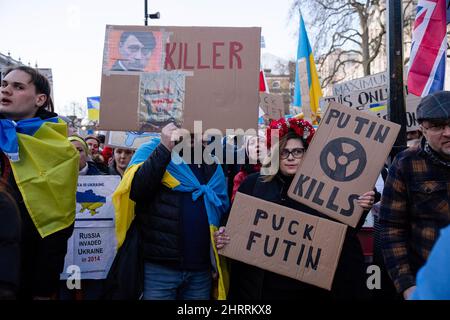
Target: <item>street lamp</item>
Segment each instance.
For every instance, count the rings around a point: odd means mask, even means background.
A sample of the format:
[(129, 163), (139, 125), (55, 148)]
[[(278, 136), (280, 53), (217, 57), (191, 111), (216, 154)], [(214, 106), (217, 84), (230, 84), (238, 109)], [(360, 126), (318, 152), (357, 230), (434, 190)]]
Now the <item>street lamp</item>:
[(148, 18), (153, 19), (159, 19), (160, 17), (160, 13), (158, 12), (152, 14), (148, 14), (148, 0), (144, 0), (145, 4), (145, 26), (149, 25), (148, 24)]

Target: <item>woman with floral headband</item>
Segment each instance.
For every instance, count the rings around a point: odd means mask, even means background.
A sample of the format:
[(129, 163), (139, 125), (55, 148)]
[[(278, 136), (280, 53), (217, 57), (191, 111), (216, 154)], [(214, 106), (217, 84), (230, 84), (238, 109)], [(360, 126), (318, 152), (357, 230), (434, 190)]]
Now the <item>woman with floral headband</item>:
[[(331, 291), (326, 290), (237, 261), (231, 261), (229, 299), (255, 299), (259, 300), (282, 299), (336, 299), (364, 299), (367, 295), (365, 266), (363, 253), (358, 239), (356, 235), (358, 228), (348, 228), (340, 259)], [(269, 149), (271, 145), (271, 131), (278, 128), (279, 140), (279, 159), (270, 159), (271, 162), (279, 160), (279, 168), (275, 174), (263, 176), (259, 173), (249, 175), (242, 183), (238, 191), (255, 197), (326, 219), (332, 219), (317, 211), (288, 197), (287, 192), (305, 152), (311, 141), (315, 131), (311, 124), (305, 120), (293, 118), (287, 120), (283, 118), (271, 123), (267, 130), (267, 144)], [(221, 249), (231, 240), (222, 226), (215, 234), (216, 248)], [(365, 192), (356, 202), (366, 210), (370, 209), (374, 200), (374, 191)], [(363, 215), (362, 222), (358, 225), (362, 225), (365, 215)], [(264, 166), (271, 165), (265, 162)]]

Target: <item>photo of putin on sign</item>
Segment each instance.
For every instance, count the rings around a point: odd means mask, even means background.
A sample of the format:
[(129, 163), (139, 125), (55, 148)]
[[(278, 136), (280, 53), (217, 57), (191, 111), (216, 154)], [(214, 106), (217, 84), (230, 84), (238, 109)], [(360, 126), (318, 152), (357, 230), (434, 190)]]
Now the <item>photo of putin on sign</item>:
[(156, 45), (156, 41), (152, 32), (134, 32), (125, 31), (120, 35), (119, 47), (120, 58), (116, 60), (111, 69), (111, 71), (143, 71), (147, 65)]

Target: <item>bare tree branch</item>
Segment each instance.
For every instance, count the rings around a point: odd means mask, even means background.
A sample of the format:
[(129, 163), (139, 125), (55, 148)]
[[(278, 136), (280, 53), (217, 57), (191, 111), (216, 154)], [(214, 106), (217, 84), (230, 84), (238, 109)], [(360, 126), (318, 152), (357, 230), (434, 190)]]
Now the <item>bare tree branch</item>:
[[(350, 69), (362, 71), (366, 75), (370, 74), (371, 65), (379, 56), (385, 46), (386, 30), (385, 24), (386, 6), (386, 0), (294, 0), (290, 10), (291, 18), (301, 7), (303, 17), (307, 17), (313, 27), (318, 31), (313, 40), (319, 73), (323, 87), (342, 78)], [(418, 0), (402, 0), (404, 13), (405, 41), (410, 41), (415, 12), (415, 7)]]

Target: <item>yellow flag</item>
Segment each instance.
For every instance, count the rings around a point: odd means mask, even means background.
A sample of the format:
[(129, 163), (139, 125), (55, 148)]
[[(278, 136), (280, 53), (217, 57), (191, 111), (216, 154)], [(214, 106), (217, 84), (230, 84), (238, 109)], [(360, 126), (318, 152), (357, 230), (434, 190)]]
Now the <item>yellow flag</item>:
[(15, 179), (24, 201), (26, 207), (38, 231), (43, 238), (69, 226), (74, 222), (75, 217), (77, 181), (78, 177), (79, 155), (77, 151), (67, 139), (67, 128), (65, 123), (44, 122), (38, 130), (32, 135), (17, 133), (19, 148), (20, 160), (11, 164)]

